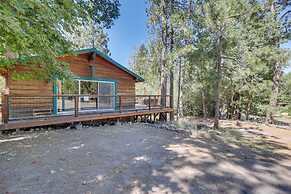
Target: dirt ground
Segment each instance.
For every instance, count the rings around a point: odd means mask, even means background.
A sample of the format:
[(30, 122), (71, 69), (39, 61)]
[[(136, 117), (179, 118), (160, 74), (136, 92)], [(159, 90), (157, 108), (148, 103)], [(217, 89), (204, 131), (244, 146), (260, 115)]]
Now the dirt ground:
[[(235, 129), (239, 131), (242, 135), (246, 136), (248, 141), (254, 142), (263, 146), (273, 152), (281, 154), (287, 155), (291, 158), (291, 127), (273, 125), (257, 124), (259, 123), (245, 121), (245, 122), (240, 121), (238, 124), (236, 121), (230, 120), (220, 120), (220, 127), (224, 129)], [(196, 123), (204, 123), (210, 127), (213, 126), (212, 120), (206, 120), (208, 121), (196, 119)]]
[[(221, 133), (209, 132), (202, 130), (195, 131), (191, 134), (179, 133), (152, 127), (145, 124), (135, 123), (137, 124), (83, 128), (79, 130), (68, 129), (32, 132), (1, 137), (0, 142), (0, 193), (126, 193), (256, 193), (291, 193), (291, 169), (289, 152), (290, 138), (290, 130), (275, 132), (267, 128), (263, 130), (252, 126), (238, 129), (248, 137), (272, 140), (273, 149), (280, 150), (280, 154), (251, 148), (244, 144), (236, 144), (225, 140)], [(227, 130), (227, 120), (223, 124)], [(280, 141), (289, 143), (287, 145)]]

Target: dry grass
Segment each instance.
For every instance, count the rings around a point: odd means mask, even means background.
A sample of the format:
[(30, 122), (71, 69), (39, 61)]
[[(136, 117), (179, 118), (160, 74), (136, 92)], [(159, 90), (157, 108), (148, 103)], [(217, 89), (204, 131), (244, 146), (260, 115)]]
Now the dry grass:
[(275, 126), (267, 126), (263, 124), (254, 123), (248, 122), (240, 122), (239, 124), (235, 121), (229, 120), (225, 120), (221, 121), (220, 128), (216, 130), (212, 129), (213, 122), (209, 119), (206, 120), (194, 118), (187, 118), (181, 121), (173, 122), (174, 126), (180, 129), (191, 130), (198, 133), (204, 133), (204, 136), (212, 139), (213, 140), (218, 140), (237, 145), (246, 147), (260, 151), (266, 152), (274, 154), (284, 154), (291, 156), (291, 130), (285, 129)]

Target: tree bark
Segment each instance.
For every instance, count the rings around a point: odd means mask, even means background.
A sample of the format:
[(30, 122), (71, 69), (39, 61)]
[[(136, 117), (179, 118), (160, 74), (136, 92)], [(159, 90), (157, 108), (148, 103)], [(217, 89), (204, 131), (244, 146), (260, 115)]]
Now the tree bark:
[[(174, 104), (174, 76), (173, 69), (171, 69), (170, 76), (170, 106), (173, 110)], [(174, 121), (174, 111), (173, 111), (171, 112), (170, 113), (170, 121)]]
[(232, 117), (232, 103), (233, 99), (232, 101), (233, 97), (232, 93), (231, 91), (228, 95), (227, 102), (227, 119), (231, 119)]
[(221, 88), (222, 66), (222, 60), (221, 56), (222, 48), (222, 34), (220, 30), (218, 40), (217, 60), (216, 65), (216, 81), (215, 88), (216, 92), (215, 99), (215, 109), (214, 122), (214, 126), (212, 126), (216, 129), (219, 128), (219, 118), (220, 110), (219, 112), (220, 106), (220, 98)]
[[(273, 69), (273, 76), (272, 80), (273, 84), (272, 91), (271, 96), (270, 94), (269, 106), (267, 110), (266, 117), (266, 124), (272, 124), (274, 121), (274, 116), (277, 104), (277, 102), (279, 91), (280, 84), (282, 73), (282, 69), (280, 59), (276, 59)], [(274, 43), (277, 49), (279, 49), (280, 43), (280, 36), (276, 25), (275, 24), (274, 29), (276, 30), (276, 33), (274, 37)], [(270, 10), (274, 17), (274, 24), (276, 23), (277, 19), (277, 14), (275, 14), (277, 10), (276, 9), (275, 1), (272, 1), (271, 3)]]
[[(170, 107), (173, 108), (174, 106), (174, 70), (173, 66), (171, 66), (170, 71)], [(170, 38), (170, 53), (174, 52), (173, 51), (174, 45), (174, 32), (173, 28), (172, 21), (170, 21), (170, 27), (169, 31), (171, 32), (169, 32)], [(174, 121), (174, 111), (173, 111), (171, 112), (170, 113), (170, 121)], [(171, 0), (171, 11), (170, 15), (173, 11), (173, 0)]]
[(184, 72), (182, 64), (182, 60), (180, 57), (179, 64), (179, 70), (178, 87), (178, 101), (177, 105), (178, 119), (184, 117), (183, 110), (183, 86)]
[[(161, 51), (162, 49), (161, 58), (160, 70), (161, 86), (161, 106), (164, 107), (166, 106), (167, 85), (167, 80), (166, 69), (167, 55), (167, 34), (168, 36), (167, 27), (167, 21), (165, 13), (162, 13), (161, 23), (162, 41), (162, 46)], [(162, 9), (165, 12), (166, 8), (166, 5), (165, 0), (163, 0), (161, 3)], [(162, 117), (161, 120), (161, 121), (165, 121)]]
[(251, 92), (248, 96), (247, 110), (246, 115), (246, 120), (249, 120), (249, 116), (252, 112), (253, 100), (253, 96)]
[(280, 83), (282, 72), (281, 66), (279, 61), (276, 61), (275, 65), (274, 66), (274, 73), (272, 82), (273, 82), (272, 92), (270, 96), (269, 105), (266, 115), (266, 124), (272, 124), (274, 121), (274, 116), (276, 108), (279, 91)]
[(236, 120), (240, 120), (241, 116), (241, 112), (240, 101), (240, 96), (241, 98), (240, 93), (239, 91), (236, 91), (234, 95), (235, 109), (235, 118)]
[(206, 97), (205, 99), (205, 92), (203, 88), (202, 91), (201, 96), (202, 104), (203, 118), (206, 119), (206, 106), (205, 103), (206, 105), (205, 101)]

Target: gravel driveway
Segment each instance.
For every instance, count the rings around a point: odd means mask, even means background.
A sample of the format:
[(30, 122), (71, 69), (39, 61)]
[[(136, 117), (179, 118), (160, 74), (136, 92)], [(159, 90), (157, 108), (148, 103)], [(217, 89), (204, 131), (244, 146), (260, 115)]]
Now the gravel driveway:
[(291, 193), (291, 168), (287, 161), (291, 159), (286, 156), (279, 156), (256, 151), (243, 147), (222, 142), (205, 136), (203, 132), (196, 132), (190, 135), (164, 130), (137, 123), (130, 125), (121, 125), (85, 128), (78, 130), (68, 129), (45, 131), (6, 136), (0, 139), (0, 193), (120, 193), (261, 193)]

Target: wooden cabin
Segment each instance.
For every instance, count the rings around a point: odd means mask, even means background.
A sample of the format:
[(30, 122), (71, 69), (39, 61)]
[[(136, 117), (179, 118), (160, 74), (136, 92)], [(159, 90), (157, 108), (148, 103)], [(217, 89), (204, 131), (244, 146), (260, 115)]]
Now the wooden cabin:
[[(65, 80), (55, 77), (54, 81), (36, 80), (13, 80), (7, 72), (2, 74), (6, 79), (6, 85), (10, 90), (10, 94), (6, 96), (2, 96), (2, 121), (3, 119), (2, 129), (8, 129), (22, 126), (9, 126), (9, 123), (20, 123), (20, 121), (27, 123), (21, 127), (44, 125), (43, 122), (38, 121), (42, 119), (49, 120), (48, 124), (54, 124), (78, 121), (81, 119), (77, 119), (65, 120), (71, 116), (78, 117), (83, 117), (84, 121), (98, 119), (102, 114), (102, 118), (119, 118), (123, 116), (119, 113), (126, 113), (125, 116), (132, 116), (141, 115), (142, 110), (152, 111), (156, 107), (158, 111), (166, 107), (159, 106), (160, 98), (158, 95), (152, 96), (139, 96), (135, 94), (135, 83), (144, 81), (143, 78), (96, 49), (97, 48), (90, 48), (76, 51), (76, 55), (65, 55), (56, 57), (57, 59), (68, 63), (70, 69), (74, 75), (74, 79), (69, 80)], [(16, 67), (13, 71), (22, 71), (23, 67), (20, 63)], [(63, 121), (52, 122), (57, 118), (64, 118)], [(167, 113), (170, 109), (159, 111), (157, 113), (165, 111)], [(34, 124), (26, 124), (33, 123), (35, 119), (39, 120)], [(139, 114), (129, 114), (134, 112)], [(91, 116), (89, 120), (88, 114)], [(92, 115), (96, 116), (93, 119)]]

